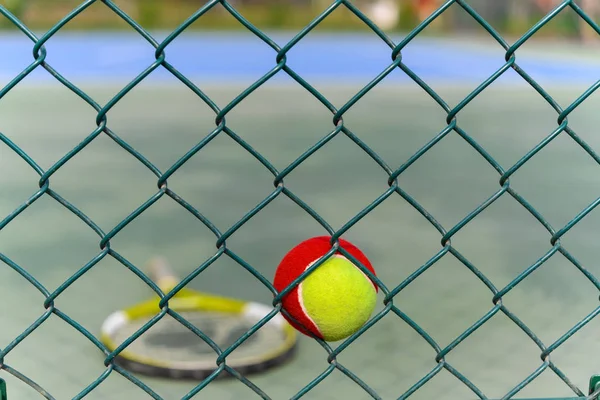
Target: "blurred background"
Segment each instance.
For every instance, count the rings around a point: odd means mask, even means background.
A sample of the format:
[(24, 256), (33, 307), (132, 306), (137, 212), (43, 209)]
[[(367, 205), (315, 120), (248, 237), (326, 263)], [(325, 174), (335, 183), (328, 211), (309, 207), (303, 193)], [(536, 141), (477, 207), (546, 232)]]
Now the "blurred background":
[[(300, 29), (306, 25), (331, 3), (323, 0), (285, 0), (281, 1), (253, 0), (236, 0), (229, 2), (243, 15), (260, 29)], [(497, 30), (506, 35), (518, 35), (531, 26), (562, 0), (470, 0), (469, 4)], [(353, 3), (382, 28), (394, 31), (408, 31), (442, 5), (444, 0), (360, 0)], [(195, 0), (174, 0), (167, 2), (160, 0), (122, 0), (114, 2), (147, 29), (156, 30), (174, 28), (205, 3)], [(58, 0), (49, 8), (44, 0), (3, 0), (3, 4), (29, 27), (33, 29), (47, 29), (81, 2), (75, 0)], [(573, 12), (556, 18), (544, 32), (544, 36), (567, 38), (578, 37), (589, 38), (593, 37)], [(68, 29), (122, 29), (126, 27), (107, 7), (76, 19), (68, 25)], [(457, 7), (452, 7), (433, 24), (437, 33), (468, 33), (477, 29), (476, 21), (459, 11)], [(321, 23), (322, 28), (335, 31), (360, 31), (368, 29), (358, 18), (352, 18), (349, 10), (343, 9)], [(219, 30), (244, 29), (239, 23), (231, 19), (225, 10), (219, 7), (193, 29)], [(580, 5), (593, 19), (598, 17), (598, 2), (593, 0), (581, 0)], [(0, 27), (10, 28), (11, 24), (4, 21)]]
[[(560, 111), (568, 108), (600, 79), (599, 36), (568, 6), (516, 50), (517, 67), (539, 85), (535, 88), (511, 67), (457, 112), (457, 123), (469, 140), (452, 130), (398, 177), (399, 187), (449, 231), (500, 189), (499, 177), (542, 142), (546, 145), (510, 177), (510, 186), (541, 214), (556, 232), (599, 198), (600, 97), (594, 92), (568, 115), (568, 125), (580, 143), (564, 132), (544, 142), (557, 128)], [(0, 131), (46, 171), (97, 129), (98, 111), (88, 101), (107, 106), (107, 127), (164, 173), (215, 128), (216, 111), (180, 80), (156, 62), (155, 48), (103, 2), (87, 2), (88, 6), (45, 41), (45, 53), (35, 54), (34, 43), (7, 18), (0, 15)], [(165, 59), (226, 114), (227, 126), (281, 171), (335, 129), (331, 109), (282, 70), (238, 103), (235, 98), (276, 66), (277, 53), (218, 4), (167, 45)], [(391, 171), (399, 168), (448, 126), (447, 115), (483, 82), (506, 65), (505, 50), (456, 2), (402, 50), (403, 65), (438, 93), (437, 101), (398, 67), (343, 113), (344, 126), (364, 142)], [(448, 354), (445, 360), (489, 398), (501, 398), (546, 364), (535, 341), (493, 305), (493, 293), (469, 267), (447, 254), (402, 290), (393, 302), (444, 348), (493, 309), (496, 314)], [(83, 222), (46, 194), (31, 204), (27, 200), (39, 190), (39, 175), (12, 149), (0, 142), (0, 221), (26, 202), (29, 206), (0, 231), (0, 250), (52, 292), (98, 254), (100, 238)], [(548, 347), (598, 308), (598, 283), (581, 271), (600, 277), (599, 212), (593, 210), (559, 240), (577, 264), (557, 252), (504, 296), (502, 303)], [(286, 64), (339, 110), (390, 64), (392, 50), (343, 4), (287, 52)], [(50, 188), (81, 210), (107, 233), (157, 192), (157, 176), (105, 134), (100, 134), (50, 177)], [(231, 138), (221, 133), (169, 178), (169, 187), (205, 215), (223, 233), (273, 192), (274, 175)], [(388, 190), (388, 173), (348, 136), (340, 134), (291, 172), (284, 184), (337, 230)], [(500, 291), (552, 250), (551, 232), (506, 192), (451, 237), (454, 247)], [(439, 252), (442, 235), (404, 198), (394, 193), (343, 235), (366, 253), (389, 291), (401, 284)], [(398, 398), (437, 367), (434, 349), (406, 323), (390, 312), (339, 355), (338, 360), (385, 399)], [(5, 357), (4, 362), (36, 381), (57, 399), (72, 398), (105, 372), (104, 355), (87, 338), (53, 315)], [(153, 254), (167, 257), (181, 276), (189, 273), (215, 254), (215, 235), (181, 206), (165, 196), (112, 238), (110, 247), (141, 269)], [(283, 254), (300, 241), (327, 231), (290, 199), (280, 195), (227, 239), (227, 247), (270, 280)], [(106, 257), (57, 297), (56, 306), (95, 335), (106, 315), (144, 299), (152, 292), (142, 281), (111, 257)], [(591, 375), (600, 371), (598, 359), (600, 322), (596, 317), (551, 354), (551, 362), (579, 388), (570, 387), (548, 367), (517, 395), (522, 398), (567, 397), (585, 392)], [(332, 3), (321, 0), (231, 0), (230, 4), (281, 48)], [(45, 312), (42, 295), (13, 270), (0, 263), (0, 349), (12, 341)], [(289, 399), (329, 367), (325, 349), (303, 336), (298, 356), (287, 365), (253, 377), (252, 381), (274, 399)], [(468, 4), (511, 44), (561, 2), (557, 0), (467, 0)], [(160, 42), (206, 2), (188, 0), (114, 0), (115, 4)], [(352, 2), (398, 43), (442, 3), (436, 0), (358, 1)], [(223, 257), (189, 284), (197, 289), (271, 304), (272, 293), (231, 258)], [(0, 0), (38, 39), (83, 2), (74, 0)], [(410, 398), (477, 399), (477, 395), (444, 368)], [(372, 397), (337, 370), (304, 397), (308, 399), (367, 399)], [(147, 394), (114, 372), (86, 399), (147, 399)], [(242, 383), (232, 380), (210, 383), (197, 398), (220, 399), (259, 398)], [(180, 398), (198, 383), (139, 378), (167, 399)], [(40, 400), (40, 393), (0, 370), (9, 385), (9, 400)], [(21, 76), (38, 56), (70, 83), (68, 88), (40, 65), (25, 77)], [(591, 18), (600, 21), (599, 0), (577, 2)], [(150, 66), (157, 67), (129, 91), (122, 90)]]

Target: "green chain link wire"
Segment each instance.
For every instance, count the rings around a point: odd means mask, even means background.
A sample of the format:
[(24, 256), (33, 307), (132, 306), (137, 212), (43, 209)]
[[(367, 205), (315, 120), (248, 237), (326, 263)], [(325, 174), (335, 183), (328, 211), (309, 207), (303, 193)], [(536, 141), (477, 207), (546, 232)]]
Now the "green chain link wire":
[(7, 400), (7, 397), (6, 384), (4, 380), (0, 378), (0, 400)]
[[(230, 257), (264, 284), (273, 293), (275, 309), (247, 333), (252, 334), (281, 310), (280, 299), (321, 263), (315, 265), (279, 294), (267, 279), (226, 246), (226, 240), (244, 224), (278, 196), (285, 195), (312, 216), (332, 237), (332, 248), (329, 254), (339, 250), (373, 278), (385, 296), (385, 307), (364, 326), (334, 350), (326, 342), (319, 342), (327, 352), (329, 365), (321, 374), (296, 394), (294, 399), (304, 396), (335, 370), (342, 372), (374, 399), (381, 398), (376, 392), (337, 360), (337, 356), (356, 339), (391, 311), (416, 331), (436, 352), (436, 366), (398, 398), (408, 398), (444, 369), (461, 381), (480, 399), (487, 398), (481, 390), (446, 360), (446, 356), (458, 345), (498, 313), (502, 313), (512, 320), (540, 349), (541, 365), (505, 395), (502, 399), (512, 398), (547, 369), (551, 370), (580, 398), (597, 398), (599, 377), (592, 377), (587, 397), (550, 359), (550, 354), (600, 313), (600, 305), (553, 343), (546, 345), (515, 315), (502, 302), (503, 297), (556, 253), (561, 253), (600, 290), (600, 282), (576, 260), (561, 243), (561, 237), (580, 221), (600, 203), (600, 197), (560, 229), (553, 228), (547, 220), (510, 186), (510, 177), (538, 152), (563, 132), (570, 137), (599, 164), (600, 158), (575, 132), (568, 124), (568, 115), (600, 87), (600, 79), (563, 111), (556, 101), (517, 64), (515, 53), (528, 39), (569, 6), (600, 35), (600, 27), (572, 0), (564, 0), (511, 46), (464, 0), (449, 0), (406, 36), (400, 43), (396, 44), (348, 0), (336, 0), (288, 43), (281, 48), (265, 34), (250, 23), (225, 0), (211, 0), (191, 16), (160, 43), (110, 0), (86, 0), (42, 36), (38, 37), (4, 7), (0, 5), (0, 12), (33, 42), (33, 62), (0, 91), (0, 99), (36, 68), (43, 68), (97, 111), (96, 128), (78, 145), (47, 170), (43, 170), (36, 162), (1, 132), (0, 140), (22, 158), (40, 176), (39, 189), (25, 202), (0, 222), (0, 230), (42, 196), (49, 196), (78, 217), (100, 237), (100, 252), (55, 290), (50, 292), (23, 268), (0, 252), (0, 260), (27, 280), (43, 294), (45, 311), (33, 324), (0, 351), (0, 368), (34, 388), (46, 399), (54, 398), (32, 380), (4, 362), (7, 355), (53, 314), (60, 318), (82, 334), (105, 354), (105, 371), (73, 398), (84, 398), (115, 371), (156, 399), (162, 399), (159, 395), (131, 374), (113, 363), (114, 358), (126, 347), (168, 313), (208, 343), (213, 343), (206, 335), (168, 307), (168, 300), (179, 290), (223, 255)], [(67, 23), (97, 1), (103, 3), (154, 47), (156, 60), (102, 107), (47, 63), (45, 43)], [(106, 115), (125, 95), (157, 68), (164, 68), (202, 99), (216, 114), (215, 129), (167, 170), (162, 172), (121, 138), (108, 128)], [(195, 21), (217, 5), (222, 6), (246, 28), (276, 51), (275, 65), (272, 69), (221, 109), (202, 91), (166, 60), (165, 50), (171, 42)], [(250, 94), (281, 71), (290, 76), (332, 112), (334, 129), (281, 172), (226, 125), (226, 115)], [(390, 47), (391, 64), (338, 110), (326, 98), (287, 65), (287, 53), (338, 7), (346, 7), (359, 18)], [(402, 61), (402, 50), (433, 21), (454, 4), (460, 6), (505, 49), (505, 64), (501, 67), (452, 109), (449, 105)], [(157, 176), (157, 192), (111, 230), (107, 234), (74, 205), (50, 188), (50, 177), (103, 132)], [(275, 190), (241, 219), (225, 232), (220, 232), (207, 218), (168, 187), (168, 178), (220, 133), (229, 136), (259, 161), (273, 174)], [(343, 115), (360, 99), (397, 67), (403, 71), (438, 103), (447, 115), (447, 126), (400, 167), (394, 170), (380, 157), (344, 125)], [(168, 196), (183, 207), (213, 232), (216, 238), (217, 252), (187, 277), (171, 293), (165, 294), (140, 270), (111, 247), (110, 240), (163, 196)], [(509, 69), (514, 70), (546, 100), (557, 113), (557, 128), (511, 167), (505, 170), (471, 137), (459, 125), (457, 115), (470, 102)], [(95, 336), (56, 307), (54, 302), (68, 287), (107, 256), (114, 258), (131, 271), (162, 297), (160, 313), (111, 353)], [(285, 186), (283, 178), (340, 133), (345, 135), (370, 156), (388, 175), (388, 190), (336, 231), (319, 215)], [(455, 132), (479, 153), (499, 173), (499, 190), (453, 227), (446, 229), (415, 200), (398, 185), (398, 177), (424, 154), (451, 132)], [(442, 236), (440, 251), (396, 287), (389, 289), (354, 258), (339, 247), (337, 239), (390, 196), (400, 195), (435, 227)], [(536, 218), (550, 234), (550, 248), (547, 253), (503, 288), (496, 288), (489, 279), (452, 246), (452, 237), (491, 204), (506, 195), (511, 196)], [(394, 304), (394, 297), (419, 276), (447, 254), (451, 254), (484, 283), (493, 295), (493, 308), (443, 349), (424, 330)], [(225, 370), (246, 385), (263, 399), (269, 396), (247, 378), (226, 365), (226, 357), (244, 341), (240, 339), (226, 349), (218, 349), (217, 370), (185, 395), (182, 399), (191, 399)], [(6, 400), (5, 382), (0, 379), (0, 400)]]

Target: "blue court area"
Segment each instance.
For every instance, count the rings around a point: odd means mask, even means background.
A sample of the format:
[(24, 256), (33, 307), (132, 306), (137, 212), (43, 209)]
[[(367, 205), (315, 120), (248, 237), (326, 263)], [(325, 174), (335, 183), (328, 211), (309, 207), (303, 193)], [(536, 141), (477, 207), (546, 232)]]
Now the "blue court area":
[[(276, 51), (249, 32), (238, 33), (224, 32), (190, 33), (186, 32), (174, 40), (166, 49), (166, 60), (189, 78), (210, 82), (220, 81), (229, 82), (256, 80), (276, 66)], [(155, 60), (153, 47), (137, 33), (100, 33), (60, 32), (46, 41), (47, 62), (68, 79), (81, 80), (131, 80)], [(367, 82), (383, 71), (391, 62), (391, 50), (376, 34), (334, 34), (310, 33), (288, 52), (287, 65), (307, 80), (318, 80), (340, 82), (356, 81)], [(481, 83), (505, 63), (503, 48), (491, 39), (483, 37), (471, 38), (417, 38), (402, 51), (403, 61), (426, 82), (439, 81), (454, 83)], [(590, 83), (598, 79), (600, 57), (593, 58), (593, 51), (581, 48), (577, 54), (568, 45), (546, 43), (542, 57), (529, 42), (517, 54), (517, 64), (541, 84), (572, 83)], [(33, 43), (21, 33), (5, 33), (0, 36), (0, 75), (1, 83), (11, 79), (34, 60), (32, 53)], [(293, 38), (293, 34), (278, 33), (269, 35), (278, 46), (283, 47)], [(523, 82), (522, 78), (511, 70), (496, 81), (500, 84)], [(388, 81), (403, 82), (411, 79), (399, 70), (386, 77)], [(33, 72), (28, 79), (45, 81), (53, 78), (41, 69)], [(160, 68), (153, 72), (151, 79), (162, 80), (172, 78), (166, 70)], [(159, 33), (153, 36), (159, 43), (167, 37), (168, 33)], [(275, 76), (275, 80), (291, 80), (282, 72)], [(393, 39), (398, 44), (402, 38), (396, 35)]]

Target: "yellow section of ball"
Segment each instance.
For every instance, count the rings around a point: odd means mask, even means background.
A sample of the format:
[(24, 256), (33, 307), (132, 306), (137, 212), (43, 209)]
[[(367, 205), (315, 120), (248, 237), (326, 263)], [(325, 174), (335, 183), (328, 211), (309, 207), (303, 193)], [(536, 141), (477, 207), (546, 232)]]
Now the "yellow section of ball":
[(312, 272), (300, 285), (299, 295), (305, 311), (316, 325), (326, 341), (339, 341), (353, 334), (368, 321), (375, 308), (377, 294), (375, 288), (370, 280), (358, 267), (340, 254), (327, 260)]

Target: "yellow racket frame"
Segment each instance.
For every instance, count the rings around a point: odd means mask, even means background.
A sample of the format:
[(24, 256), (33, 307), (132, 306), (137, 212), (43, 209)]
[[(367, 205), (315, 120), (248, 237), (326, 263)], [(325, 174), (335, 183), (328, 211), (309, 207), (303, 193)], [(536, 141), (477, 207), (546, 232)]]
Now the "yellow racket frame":
[[(183, 288), (168, 301), (169, 308), (178, 312), (202, 311), (238, 314), (255, 319), (256, 323), (273, 310), (263, 304), (201, 293), (187, 288)], [(114, 351), (120, 344), (113, 340), (114, 333), (123, 326), (131, 321), (155, 316), (160, 312), (159, 303), (161, 298), (157, 296), (154, 298), (115, 312), (106, 318), (102, 325), (100, 339), (109, 351)], [(281, 314), (277, 314), (271, 319), (266, 324), (276, 324), (285, 336), (284, 340), (278, 347), (246, 361), (247, 364), (258, 363), (273, 359), (290, 351), (295, 345), (297, 341), (297, 333), (293, 327), (287, 323)], [(119, 357), (137, 363), (160, 368), (171, 368), (170, 363), (137, 355), (126, 348), (119, 353)], [(157, 284), (164, 293), (168, 293), (178, 282), (171, 278), (163, 278)]]

